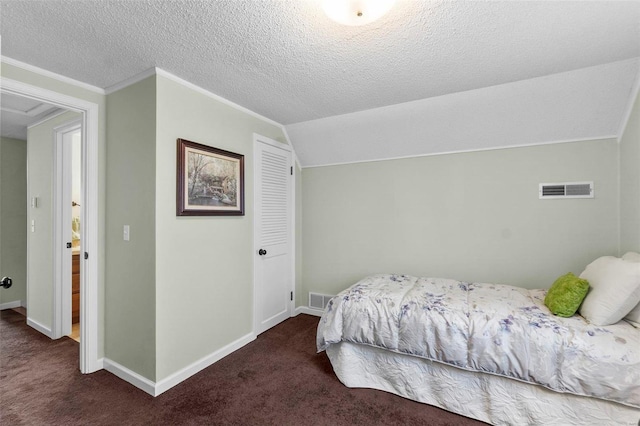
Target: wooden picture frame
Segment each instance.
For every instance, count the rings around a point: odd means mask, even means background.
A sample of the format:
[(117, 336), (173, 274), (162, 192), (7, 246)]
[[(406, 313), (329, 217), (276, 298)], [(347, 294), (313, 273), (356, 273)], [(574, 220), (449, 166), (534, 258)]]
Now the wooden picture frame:
[(182, 139), (177, 139), (177, 185), (176, 189), (177, 199), (177, 216), (244, 216), (244, 155), (239, 154)]

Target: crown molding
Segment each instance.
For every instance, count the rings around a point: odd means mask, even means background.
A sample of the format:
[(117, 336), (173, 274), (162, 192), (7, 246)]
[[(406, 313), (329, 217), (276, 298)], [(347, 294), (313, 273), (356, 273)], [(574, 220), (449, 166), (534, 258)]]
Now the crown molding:
[(58, 74), (11, 58), (4, 56), (0, 56), (1, 62), (49, 78), (103, 95), (108, 95), (132, 85), (145, 79), (153, 75), (159, 75), (171, 80), (206, 96), (277, 127), (282, 131), (288, 143), (293, 150), (295, 161), (299, 169), (302, 167), (284, 125), (213, 93), (157, 67), (153, 67), (115, 84), (104, 89)]
[(154, 67), (148, 69), (125, 80), (109, 87), (105, 89), (106, 94), (108, 95), (134, 84), (154, 75), (161, 76), (208, 97), (247, 114), (280, 128), (284, 131), (285, 126), (269, 118), (259, 114), (249, 109), (194, 84), (158, 67)]
[(259, 114), (247, 108), (233, 102), (221, 96), (220, 96), (198, 86), (159, 68), (155, 68), (156, 74), (173, 81), (199, 93), (218, 101), (240, 111), (266, 122), (279, 128), (283, 128), (283, 125), (269, 118)]
[(132, 85), (137, 83), (147, 78), (156, 74), (157, 68), (153, 67), (132, 76), (120, 82), (105, 88), (105, 94), (108, 95)]
[(46, 77), (68, 84), (103, 95), (106, 94), (104, 89), (55, 73), (29, 64), (5, 56), (1, 56), (0, 59), (3, 64), (9, 65)]

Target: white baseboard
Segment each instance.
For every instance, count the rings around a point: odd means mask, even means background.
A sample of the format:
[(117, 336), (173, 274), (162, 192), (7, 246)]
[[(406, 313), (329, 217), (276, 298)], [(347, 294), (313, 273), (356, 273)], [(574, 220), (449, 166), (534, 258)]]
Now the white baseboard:
[(155, 397), (161, 394), (228, 355), (256, 339), (255, 333), (250, 333), (214, 352), (200, 359), (184, 368), (157, 382), (152, 381), (112, 360), (105, 358), (99, 360), (104, 369), (151, 395)]
[(51, 329), (47, 327), (28, 317), (27, 318), (27, 325), (28, 325), (43, 334), (52, 339), (53, 339), (53, 334)]
[(153, 396), (156, 396), (155, 391), (156, 383), (127, 368), (116, 362), (107, 358), (103, 358), (103, 368), (120, 378), (128, 382), (136, 387)]
[(0, 304), (0, 310), (4, 310), (11, 309), (24, 306), (23, 302), (21, 300), (18, 300), (14, 301), (3, 303)]
[(186, 367), (159, 381), (155, 387), (155, 396), (157, 396), (173, 387), (202, 370), (256, 339), (256, 335), (254, 333), (250, 333), (214, 352), (200, 359)]
[(324, 311), (322, 310), (306, 307), (308, 306), (300, 306), (295, 309), (293, 317), (294, 316), (296, 316), (300, 314), (307, 314), (309, 315), (321, 317)]

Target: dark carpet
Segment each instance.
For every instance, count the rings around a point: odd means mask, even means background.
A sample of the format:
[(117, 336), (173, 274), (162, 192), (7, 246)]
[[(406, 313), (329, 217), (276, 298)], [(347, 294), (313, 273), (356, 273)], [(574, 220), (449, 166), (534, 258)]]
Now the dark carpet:
[(482, 423), (426, 405), (417, 403), (385, 392), (367, 389), (349, 389), (339, 382), (325, 353), (316, 354), (315, 337), (318, 318), (302, 314), (290, 319), (259, 336), (257, 340), (242, 348), (156, 398), (149, 395), (105, 371), (82, 376), (78, 369), (78, 344), (67, 337), (53, 341), (27, 326), (23, 315), (10, 310), (0, 311), (0, 424), (5, 425), (393, 425), (469, 425)]

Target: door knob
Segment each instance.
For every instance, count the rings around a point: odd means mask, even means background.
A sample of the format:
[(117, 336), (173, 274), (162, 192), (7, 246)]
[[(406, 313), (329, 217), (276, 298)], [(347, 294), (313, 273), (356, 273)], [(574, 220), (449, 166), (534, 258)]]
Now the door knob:
[(0, 281), (0, 287), (7, 289), (11, 287), (12, 285), (12, 279), (9, 277), (3, 277)]
[(263, 249), (260, 249), (258, 252), (258, 254), (262, 256), (267, 254), (267, 251)]

